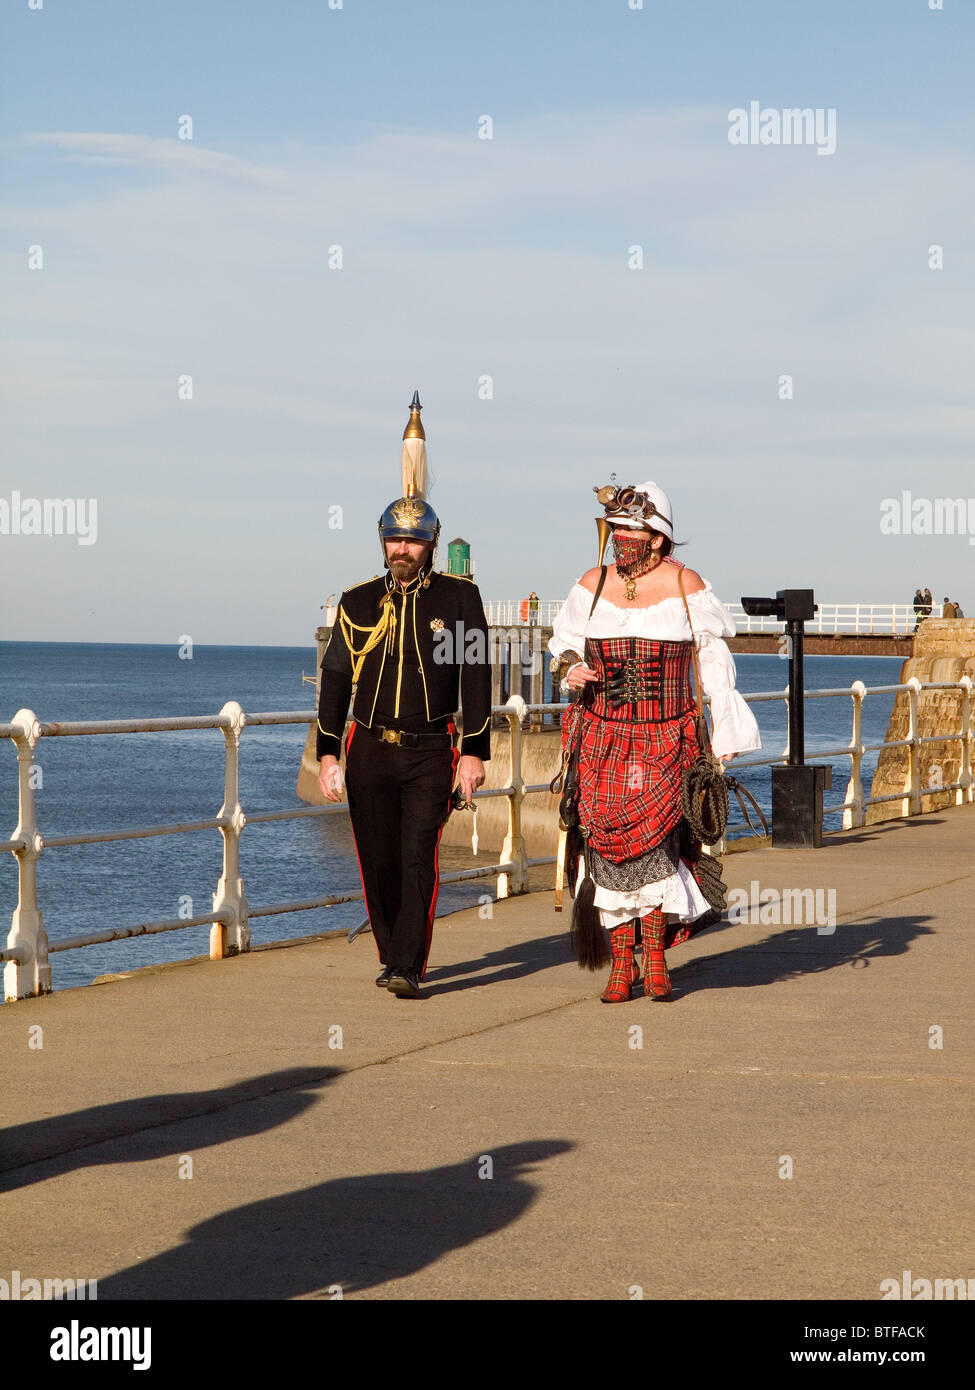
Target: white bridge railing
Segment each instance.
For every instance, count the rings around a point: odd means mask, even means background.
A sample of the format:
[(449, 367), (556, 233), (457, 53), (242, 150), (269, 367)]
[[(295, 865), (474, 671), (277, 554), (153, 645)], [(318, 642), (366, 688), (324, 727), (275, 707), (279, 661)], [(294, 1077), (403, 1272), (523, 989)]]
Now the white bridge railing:
[[(806, 634), (889, 635), (910, 636), (919, 620), (912, 606), (905, 604), (819, 603), (817, 615), (804, 626)], [(484, 603), (488, 625), (494, 627), (512, 627), (533, 622), (528, 600), (494, 600)], [(750, 617), (744, 613), (740, 603), (726, 603), (727, 608), (735, 620), (737, 633), (783, 632), (785, 626), (782, 622), (770, 617)], [(534, 622), (541, 626), (551, 626), (563, 600), (539, 600)], [(942, 604), (935, 604), (930, 616), (941, 617)]]
[[(805, 624), (805, 634), (860, 635), (912, 635), (920, 619), (911, 605), (904, 604), (817, 603), (817, 614)], [(749, 616), (745, 614), (739, 602), (725, 605), (735, 620), (737, 633), (784, 632), (784, 623), (774, 618)], [(941, 617), (942, 606), (938, 603), (928, 616)]]
[(491, 600), (484, 603), (486, 619), (489, 627), (508, 627), (517, 626), (523, 623), (530, 623), (551, 627), (555, 617), (563, 603), (564, 599), (556, 600), (538, 600), (537, 615), (532, 616), (528, 600)]
[[(20, 710), (9, 724), (0, 724), (0, 736), (15, 742), (19, 768), (19, 818), (11, 838), (0, 845), (15, 855), (18, 865), (18, 902), (5, 948), (0, 950), (7, 1001), (51, 992), (50, 954), (116, 940), (210, 924), (210, 958), (218, 959), (250, 950), (250, 919), (363, 900), (362, 890), (255, 907), (248, 903), (240, 870), (239, 842), (244, 826), (321, 815), (348, 814), (347, 802), (247, 815), (239, 801), (239, 751), (243, 729), (277, 725), (310, 725), (314, 711), (246, 714), (236, 702), (227, 702), (217, 716), (44, 723), (29, 709)], [(214, 819), (44, 838), (37, 824), (33, 774), (37, 746), (42, 738), (137, 734), (220, 728), (225, 739), (225, 783), (223, 804)], [(810, 761), (849, 756), (851, 773), (844, 802), (824, 808), (824, 814), (843, 814), (843, 828), (863, 827), (869, 805), (900, 801), (902, 817), (921, 813), (923, 794), (955, 791), (955, 804), (975, 801), (975, 731), (972, 724), (972, 679), (966, 676), (956, 683), (922, 683), (914, 677), (905, 684), (867, 688), (860, 680), (845, 688), (805, 691), (805, 699), (852, 698), (852, 732), (848, 744), (817, 751)], [(49, 942), (37, 897), (37, 867), (43, 853), (60, 847), (217, 830), (223, 839), (222, 873), (213, 895), (213, 912), (182, 919), (145, 923)], [(476, 798), (505, 797), (508, 803), (507, 834), (497, 863), (440, 876), (443, 883), (497, 875), (497, 898), (528, 892), (528, 868), (555, 862), (555, 856), (528, 859), (521, 830), (521, 808), (526, 795), (549, 792), (549, 782), (525, 786), (522, 776), (522, 744), (525, 715), (562, 712), (564, 704), (527, 705), (517, 694), (491, 712), (507, 720), (511, 741), (511, 773), (504, 787), (480, 789)], [(906, 692), (909, 700), (909, 727), (906, 739), (870, 744), (862, 743), (862, 706), (868, 696)], [(908, 777), (902, 793), (866, 798), (861, 774), (864, 754), (887, 747), (908, 747)], [(958, 732), (920, 737), (917, 701), (922, 690), (956, 691), (960, 695)], [(958, 780), (925, 782), (921, 767), (924, 744), (960, 743)], [(735, 761), (734, 771), (786, 762), (788, 746), (781, 754)], [(747, 703), (788, 700), (788, 689), (744, 695)], [(724, 841), (714, 851), (724, 853)]]

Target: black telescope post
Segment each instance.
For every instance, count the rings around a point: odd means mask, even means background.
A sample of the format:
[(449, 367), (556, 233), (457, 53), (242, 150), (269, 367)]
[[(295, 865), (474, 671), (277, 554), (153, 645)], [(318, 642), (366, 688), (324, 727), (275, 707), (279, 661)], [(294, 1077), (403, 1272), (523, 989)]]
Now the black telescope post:
[(789, 652), (789, 752), (788, 765), (792, 767), (803, 767), (805, 760), (804, 751), (804, 621), (800, 618), (787, 618), (785, 623)]
[(823, 791), (831, 786), (831, 767), (805, 765), (804, 748), (804, 622), (814, 616), (817, 610), (813, 590), (786, 589), (778, 591), (775, 599), (744, 597), (740, 601), (748, 616), (773, 616), (785, 624), (789, 656), (789, 752), (786, 766), (772, 767), (772, 847), (821, 847)]

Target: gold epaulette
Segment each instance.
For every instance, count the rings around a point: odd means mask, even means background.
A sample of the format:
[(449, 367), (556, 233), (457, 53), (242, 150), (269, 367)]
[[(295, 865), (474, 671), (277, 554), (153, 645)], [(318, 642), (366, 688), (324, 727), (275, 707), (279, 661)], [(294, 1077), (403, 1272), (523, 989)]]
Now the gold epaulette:
[(351, 586), (346, 590), (344, 592), (348, 593), (359, 587), (363, 587), (365, 585), (376, 581), (380, 577), (377, 575), (371, 579), (363, 581)]
[(443, 576), (453, 579), (460, 579), (473, 584), (474, 582), (473, 577), (468, 575), (459, 575), (453, 574), (448, 571), (439, 571), (438, 573)]

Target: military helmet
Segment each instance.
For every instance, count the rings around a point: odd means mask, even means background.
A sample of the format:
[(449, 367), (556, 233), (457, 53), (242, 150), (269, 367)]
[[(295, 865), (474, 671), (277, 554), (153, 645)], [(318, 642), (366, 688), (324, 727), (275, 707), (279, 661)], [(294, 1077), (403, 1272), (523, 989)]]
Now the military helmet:
[(382, 541), (399, 538), (432, 546), (436, 546), (440, 530), (440, 523), (434, 510), (426, 501), (418, 497), (401, 497), (390, 504), (383, 513), (379, 522), (379, 533)]

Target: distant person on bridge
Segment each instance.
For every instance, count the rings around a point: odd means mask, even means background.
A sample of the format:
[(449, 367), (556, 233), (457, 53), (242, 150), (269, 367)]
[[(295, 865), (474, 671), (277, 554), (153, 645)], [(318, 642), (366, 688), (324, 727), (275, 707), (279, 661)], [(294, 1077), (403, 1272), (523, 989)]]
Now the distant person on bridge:
[(924, 616), (929, 617), (933, 610), (933, 597), (930, 588), (926, 588), (924, 592)]
[[(369, 919), (383, 969), (375, 983), (402, 997), (417, 998), (429, 953), (438, 887), (437, 852), (442, 829), (449, 815), (455, 771), (461, 796), (466, 804), (485, 779), (484, 762), (490, 758), (491, 675), (487, 628), (479, 592), (470, 579), (433, 571), (433, 557), (441, 526), (432, 507), (420, 497), (406, 495), (387, 506), (378, 524), (387, 574), (351, 587), (342, 594), (332, 634), (322, 662), (317, 745), (322, 793), (331, 801), (341, 800), (342, 777), (338, 761), (352, 691), (355, 686), (352, 727), (345, 742), (347, 788), (351, 821)], [(453, 716), (461, 703), (464, 732), (458, 753)]]
[(924, 597), (920, 588), (917, 588), (913, 600), (913, 605), (916, 621), (914, 631), (916, 632), (925, 614), (924, 609)]
[[(645, 997), (667, 1000), (671, 991), (664, 950), (689, 939), (712, 910), (693, 873), (702, 849), (682, 817), (681, 774), (697, 757), (696, 702), (691, 686), (692, 644), (699, 650), (702, 683), (712, 702), (713, 752), (724, 761), (761, 746), (755, 717), (735, 689), (735, 665), (724, 639), (736, 632), (733, 619), (702, 578), (673, 559), (674, 531), (671, 501), (654, 482), (635, 487), (597, 489), (611, 533), (615, 564), (589, 569), (573, 587), (555, 619), (550, 649), (566, 670), (563, 687), (582, 694), (563, 719), (563, 760), (578, 759), (578, 814), (581, 847), (566, 855), (566, 882), (576, 880), (573, 931), (581, 964), (606, 953), (601, 933), (608, 928), (612, 970), (601, 1000), (611, 1003), (628, 1001), (639, 973), (632, 954), (642, 933)], [(588, 951), (586, 943), (598, 942), (602, 951)]]
[(942, 609), (942, 618), (948, 619), (952, 619), (957, 616), (956, 609), (956, 605), (950, 600), (948, 596), (945, 596)]
[(529, 598), (529, 624), (534, 626), (538, 624), (539, 604), (539, 599), (537, 594), (533, 590)]

